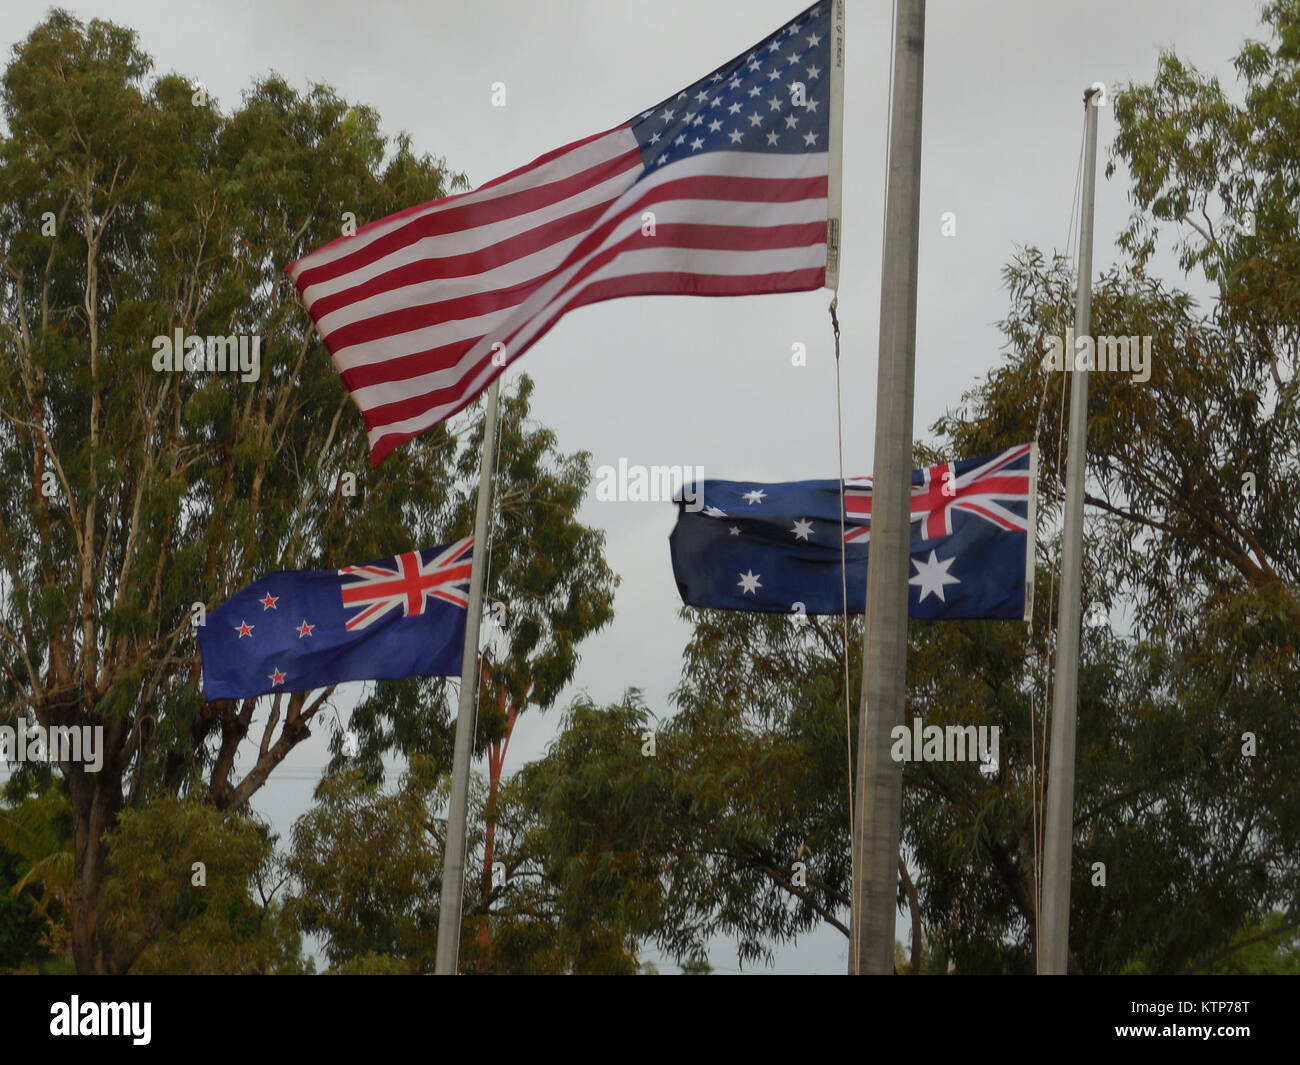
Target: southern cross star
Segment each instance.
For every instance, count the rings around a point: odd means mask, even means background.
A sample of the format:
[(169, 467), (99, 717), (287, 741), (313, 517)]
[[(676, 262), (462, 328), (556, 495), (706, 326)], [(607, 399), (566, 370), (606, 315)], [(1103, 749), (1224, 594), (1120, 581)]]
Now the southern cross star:
[(936, 552), (932, 549), (928, 562), (922, 562), (912, 558), (912, 563), (917, 569), (917, 574), (910, 579), (908, 583), (921, 587), (918, 602), (923, 602), (928, 594), (933, 594), (945, 603), (944, 585), (961, 583), (958, 578), (948, 575), (947, 571), (954, 561), (955, 557), (937, 561)]

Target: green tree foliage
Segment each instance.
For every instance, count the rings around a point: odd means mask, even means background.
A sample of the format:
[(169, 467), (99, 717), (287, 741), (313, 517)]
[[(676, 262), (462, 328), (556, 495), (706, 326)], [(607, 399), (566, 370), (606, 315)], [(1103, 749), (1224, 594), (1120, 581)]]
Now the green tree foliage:
[(109, 841), (108, 875), (103, 888), (107, 930), (127, 971), (138, 973), (290, 973), (303, 971), (300, 933), (276, 897), (287, 878), (274, 855), (274, 836), (262, 825), (240, 812), (218, 810), (208, 803), (164, 797), (123, 811)]
[(19, 889), (18, 882), (24, 877), (28, 864), (17, 854), (0, 843), (0, 972), (22, 971), (29, 967), (33, 968), (50, 957), (52, 951), (48, 941), (50, 922), (38, 909), (35, 887), (29, 885)]
[(655, 757), (641, 753), (654, 723), (637, 690), (631, 688), (620, 703), (600, 708), (582, 695), (567, 708), (562, 729), (543, 760), (525, 766), (504, 786), (498, 827), (497, 858), (504, 863), (507, 880), (490, 895), (489, 946), (476, 941), (472, 957), (481, 969), (502, 972), (556, 972), (630, 974), (638, 971), (637, 947), (653, 937), (666, 919), (666, 894), (662, 862), (673, 830), (665, 806), (675, 802)]
[[(642, 890), (657, 919), (650, 939), (681, 960), (701, 955), (713, 935), (733, 935), (748, 959), (769, 958), (773, 947), (824, 923), (844, 931), (848, 889), (848, 787), (840, 621), (815, 618), (797, 626), (789, 618), (697, 611), (676, 715), (660, 725), (636, 828), (614, 838), (643, 847), (619, 891)], [(1174, 643), (1129, 639), (1100, 627), (1085, 629), (1080, 681), (1070, 964), (1077, 972), (1190, 971), (1251, 938), (1248, 932), (1276, 906), (1290, 914), (1294, 886), (1293, 801), (1281, 793), (1294, 769), (1285, 755), (1245, 757), (1237, 733), (1225, 730), (1217, 691), (1201, 687)], [(1039, 597), (1032, 639), (1020, 622), (911, 623), (907, 719), (918, 715), (926, 724), (999, 727), (998, 770), (990, 775), (971, 762), (911, 762), (904, 770), (903, 844), (923, 936), (920, 962), (926, 971), (1029, 972), (1033, 967), (1036, 918), (1034, 869), (1044, 784), (1044, 670), (1049, 596)], [(554, 822), (578, 840), (591, 839), (591, 853), (618, 852), (615, 843), (582, 834), (611, 822), (634, 800), (590, 785), (576, 807)], [(594, 780), (616, 779), (640, 735), (628, 725), (620, 747), (591, 746), (581, 771)], [(584, 742), (567, 731), (545, 761), (523, 773), (579, 773), (556, 758), (558, 748)], [(862, 622), (850, 626), (851, 691), (855, 683)], [(608, 726), (575, 716), (568, 729), (600, 732)], [(1106, 864), (1106, 887), (1092, 884), (1095, 862)], [(547, 852), (555, 854), (566, 836), (542, 835)], [(912, 904), (906, 880), (899, 892), (899, 909)], [(805, 866), (801, 885), (791, 873), (796, 860)]]
[(1300, 931), (1295, 922), (1279, 910), (1248, 926), (1217, 955), (1196, 966), (1192, 971), (1210, 974), (1236, 975), (1242, 974), (1287, 975), (1300, 974)]
[[(580, 698), (566, 713), (569, 723), (544, 762), (524, 767), (504, 788), (496, 808), (495, 857), (505, 874), (482, 899), (466, 892), (460, 956), (462, 971), (508, 973), (636, 973), (635, 943), (651, 934), (659, 916), (658, 848), (640, 839), (645, 811), (654, 807), (652, 760), (639, 754), (648, 714), (633, 692), (620, 706), (599, 709)], [(314, 808), (295, 825), (289, 866), (299, 887), (291, 907), (305, 930), (323, 935), (332, 968), (344, 972), (432, 972), (434, 964), (445, 826), (433, 813), (446, 805), (448, 780), (433, 759), (416, 755), (397, 788), (390, 793), (358, 771), (337, 773), (322, 781)], [(485, 788), (473, 789), (466, 868), (481, 869), (484, 861)]]
[[(175, 74), (147, 80), (152, 64), (128, 29), (55, 11), (14, 49), (0, 92), (0, 426), (0, 528), (0, 721), (104, 727), (103, 770), (63, 763), (75, 828), (70, 940), (79, 971), (118, 971), (134, 963), (135, 945), (108, 941), (99, 901), (106, 873), (106, 839), (123, 811), (158, 797), (200, 793), (221, 810), (240, 810), (329, 707), (332, 689), (275, 698), (251, 734), (257, 700), (203, 702), (192, 605), (213, 606), (253, 579), (275, 569), (326, 568), (448, 540), (468, 531), (466, 500), (476, 474), (475, 417), (437, 427), (369, 470), (364, 430), (282, 268), (343, 230), (465, 186), (441, 161), (413, 154), (407, 138), (386, 139), (374, 111), (347, 103), (321, 85), (301, 94), (273, 74), (256, 83), (230, 113)], [(545, 430), (525, 428), (528, 384), (506, 401), (519, 451), (498, 479), (503, 529), (519, 539), (493, 551), (511, 625), (500, 680), (522, 690), (522, 674), (535, 672), (538, 696), (551, 700), (573, 668), (580, 639), (608, 619), (614, 578), (599, 559), (600, 537), (577, 524), (574, 511), (585, 487), (585, 458), (557, 455)], [(385, 743), (439, 753), (445, 726), (428, 684), (379, 685), (359, 718), (393, 726), (367, 740), (372, 760)], [(261, 337), (261, 373), (251, 382), (229, 372), (156, 372), (153, 341), (178, 329), (188, 335)], [(30, 763), (18, 769), (16, 788), (29, 790), (50, 777), (48, 768)]]
[(433, 757), (415, 755), (398, 788), (390, 795), (356, 769), (329, 775), (319, 786), (314, 807), (295, 824), (287, 867), (296, 880), (296, 895), (288, 906), (303, 930), (323, 936), (326, 954), (334, 968), (352, 972), (402, 971), (433, 972), (445, 828), (435, 820), (433, 811), (448, 798), (446, 780)]
[(54, 903), (59, 911), (66, 911), (73, 882), (72, 827), (71, 810), (65, 795), (54, 786), (38, 796), (31, 796), (8, 808), (0, 808), (0, 843), (22, 860), (27, 869), (13, 885), (12, 893), (16, 895), (30, 887), (39, 889), (35, 902), (38, 913), (48, 915)]
[[(846, 932), (841, 906), (847, 905), (851, 871), (848, 855), (845, 725), (843, 656), (844, 636), (837, 621), (686, 609), (695, 627), (684, 657), (683, 681), (674, 695), (679, 711), (662, 726), (660, 744), (690, 827), (676, 842), (681, 851), (672, 897), (675, 929), (661, 944), (677, 958), (703, 957), (708, 940), (720, 934), (736, 937), (741, 960), (769, 959), (772, 947), (824, 922)], [(704, 843), (697, 850), (686, 843), (693, 831)], [(861, 634), (856, 622), (849, 631), (850, 647)], [(790, 683), (800, 677), (807, 687)]]
[(57, 971), (67, 966), (67, 907), (73, 872), (71, 812), (66, 797), (53, 787), (42, 794), (0, 807), (0, 971)]

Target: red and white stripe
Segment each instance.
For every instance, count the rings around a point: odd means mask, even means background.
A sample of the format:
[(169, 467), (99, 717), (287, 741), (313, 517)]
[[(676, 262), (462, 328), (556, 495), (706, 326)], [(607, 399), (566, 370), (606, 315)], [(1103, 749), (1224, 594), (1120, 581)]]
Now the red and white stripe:
[[(744, 295), (816, 289), (825, 283), (829, 155), (713, 151), (671, 162), (646, 174), (635, 138), (627, 124), (561, 148), (476, 190), (408, 209), (312, 252), (286, 268), (366, 423), (374, 466), (392, 449), (460, 411), (572, 308), (622, 296), (659, 294)], [(642, 213), (655, 214), (654, 235), (642, 235)]]

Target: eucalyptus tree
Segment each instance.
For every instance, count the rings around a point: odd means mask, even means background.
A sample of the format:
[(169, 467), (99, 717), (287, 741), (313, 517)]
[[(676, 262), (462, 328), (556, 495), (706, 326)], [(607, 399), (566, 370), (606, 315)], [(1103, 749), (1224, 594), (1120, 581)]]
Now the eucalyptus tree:
[[(173, 73), (149, 80), (152, 63), (128, 28), (54, 11), (14, 48), (0, 91), (0, 490), (0, 723), (103, 728), (103, 766), (97, 773), (71, 757), (59, 762), (73, 810), (75, 875), (70, 898), (72, 951), (79, 971), (120, 970), (130, 953), (107, 932), (101, 906), (109, 837), (122, 811), (158, 796), (197, 793), (220, 810), (240, 810), (331, 705), (331, 688), (267, 700), (203, 701), (195, 627), (213, 606), (256, 577), (277, 569), (325, 568), (384, 556), (461, 536), (465, 498), (472, 490), (474, 416), (438, 427), (370, 470), (363, 426), (283, 271), (297, 257), (365, 222), (466, 187), (440, 160), (414, 153), (408, 137), (385, 138), (378, 115), (317, 84), (303, 93), (273, 74), (256, 82), (228, 112), (199, 85)], [(575, 521), (586, 473), (583, 457), (560, 455), (544, 429), (524, 429), (528, 384), (512, 397), (527, 458), (501, 475), (504, 522), (519, 539), (496, 548), (506, 587), (523, 589), (513, 635), (549, 693), (573, 665), (579, 640), (610, 617), (614, 578), (600, 559), (600, 537)], [(441, 706), (420, 701), (424, 685), (382, 685), (368, 705), (372, 714), (408, 711), (430, 742), (441, 726)], [(24, 794), (51, 772), (41, 763), (18, 766), (14, 792)], [(176, 349), (196, 336), (206, 357), (192, 369), (175, 369)], [(558, 540), (572, 553), (526, 562)], [(534, 473), (542, 473), (543, 498), (532, 496)]]

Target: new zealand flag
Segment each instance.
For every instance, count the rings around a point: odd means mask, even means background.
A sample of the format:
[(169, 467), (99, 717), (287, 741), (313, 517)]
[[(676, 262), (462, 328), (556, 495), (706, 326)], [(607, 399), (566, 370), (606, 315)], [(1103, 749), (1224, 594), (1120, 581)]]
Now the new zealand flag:
[(409, 552), (387, 559), (337, 570), (274, 572), (241, 590), (208, 615), (199, 635), (204, 695), (207, 700), (247, 698), (274, 692), (307, 690), (357, 680), (459, 675), (461, 670), (472, 553), (472, 537), (451, 544)]

